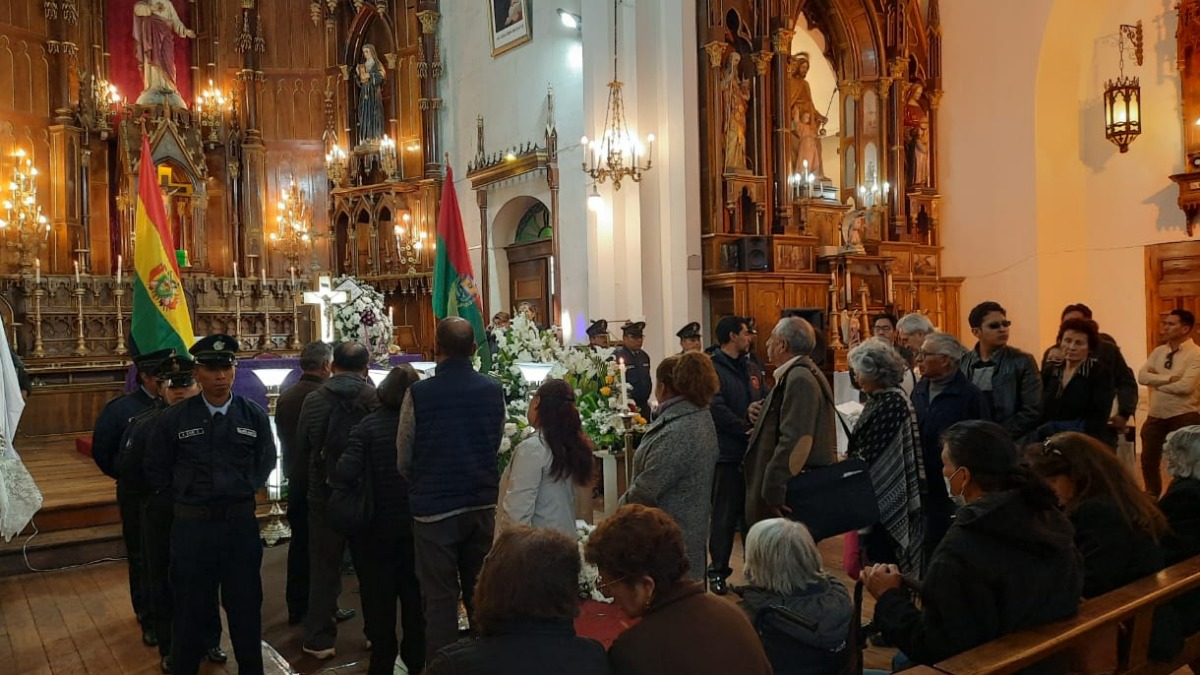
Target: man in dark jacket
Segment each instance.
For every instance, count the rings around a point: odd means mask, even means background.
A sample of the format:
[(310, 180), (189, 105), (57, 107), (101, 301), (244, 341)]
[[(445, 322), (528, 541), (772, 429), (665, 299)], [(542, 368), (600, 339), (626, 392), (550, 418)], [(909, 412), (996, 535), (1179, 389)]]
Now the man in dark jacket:
[(988, 301), (975, 306), (969, 314), (969, 325), (978, 342), (973, 350), (964, 356), (960, 368), (969, 381), (982, 391), (991, 411), (991, 419), (1006, 429), (1014, 440), (1021, 439), (1037, 427), (1041, 414), (1041, 398), (1042, 384), (1035, 359), (1030, 354), (1008, 345), (1010, 322), (1003, 307), (996, 302)]
[[(1139, 395), (1139, 387), (1136, 377), (1124, 358), (1115, 338), (1108, 334), (1100, 333), (1100, 340), (1094, 357), (1112, 373), (1116, 388), (1117, 412), (1109, 418), (1108, 425), (1119, 433), (1123, 433), (1136, 412)], [(1065, 307), (1061, 315), (1060, 323), (1075, 318), (1093, 320), (1092, 310), (1085, 304), (1077, 303)], [(1053, 345), (1045, 350), (1040, 368), (1045, 371), (1048, 362), (1061, 361), (1063, 357), (1056, 351), (1057, 345)]]
[[(117, 458), (124, 435), (134, 418), (156, 406), (159, 400), (157, 373), (160, 362), (174, 353), (171, 348), (133, 356), (139, 389), (109, 401), (96, 420), (93, 436), (92, 457), (101, 471), (114, 479), (118, 478)], [(139, 622), (143, 622), (143, 641), (148, 647), (157, 645), (157, 637), (147, 618), (148, 607), (145, 577), (145, 567), (142, 551), (142, 495), (126, 489), (118, 482), (116, 491), (128, 564), (130, 593), (133, 607)]]
[(709, 351), (720, 382), (720, 389), (709, 406), (718, 437), (719, 455), (713, 482), (712, 510), (709, 546), (711, 561), (708, 571), (709, 588), (716, 594), (723, 595), (727, 592), (726, 580), (732, 572), (729, 564), (736, 529), (745, 506), (745, 481), (741, 468), (747, 447), (748, 433), (752, 427), (746, 414), (753, 397), (746, 355), (750, 345), (750, 336), (744, 317), (726, 316), (718, 322), (714, 332), (720, 346)]
[(305, 633), (304, 652), (323, 660), (335, 656), (337, 600), (341, 590), (341, 570), (347, 545), (346, 536), (331, 526), (327, 512), (330, 489), (327, 482), (328, 470), (334, 466), (345, 448), (350, 429), (378, 406), (375, 388), (367, 376), (371, 355), (364, 345), (351, 341), (338, 344), (333, 350), (332, 375), (320, 389), (312, 392), (305, 398), (296, 432), (297, 455), (308, 458), (309, 554), (310, 558), (309, 603), (304, 621)]
[(302, 622), (308, 607), (309, 566), (308, 498), (309, 482), (309, 457), (297, 455), (299, 448), (296, 435), (303, 403), (308, 394), (320, 388), (331, 375), (332, 350), (325, 342), (315, 341), (304, 346), (300, 356), (301, 378), (283, 391), (276, 403), (276, 421), (282, 457), (282, 468), (288, 483), (287, 517), (292, 533), (287, 562), (286, 600), (290, 626)]
[(970, 419), (989, 419), (989, 412), (982, 392), (967, 380), (958, 367), (966, 350), (956, 338), (946, 333), (932, 333), (926, 338), (917, 355), (923, 376), (914, 387), (911, 399), (918, 421), (928, 492), (924, 507), (926, 521), (925, 544), (927, 561), (949, 527), (954, 509), (941, 478), (942, 433), (957, 422)]
[(472, 324), (457, 316), (440, 320), (436, 332), (437, 376), (414, 384), (403, 401), (396, 443), (398, 472), (409, 481), (417, 573), (420, 583), (426, 623), (426, 653), (431, 659), (440, 648), (458, 640), (457, 608), (460, 595), (471, 613), (476, 579), (492, 543), (499, 482), (497, 459), (506, 412), (502, 389), (497, 380), (475, 372), (469, 359), (476, 352)]

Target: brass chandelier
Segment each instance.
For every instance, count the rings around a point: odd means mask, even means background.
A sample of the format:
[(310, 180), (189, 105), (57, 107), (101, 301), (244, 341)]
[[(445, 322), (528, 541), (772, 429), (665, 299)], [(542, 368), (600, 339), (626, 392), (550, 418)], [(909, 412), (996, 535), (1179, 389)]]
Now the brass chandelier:
[(278, 204), (277, 231), (270, 233), (270, 239), (274, 247), (288, 262), (291, 268), (299, 269), (301, 260), (311, 251), (313, 234), (310, 228), (311, 213), (305, 198), (305, 194), (293, 180), (283, 192)]
[(3, 202), (4, 216), (0, 220), (0, 226), (8, 249), (17, 251), (18, 256), (17, 265), (22, 273), (31, 269), (47, 243), (51, 229), (51, 225), (37, 202), (37, 187), (36, 182), (38, 171), (23, 149), (17, 149), (12, 181), (8, 185), (8, 194)]
[[(608, 84), (608, 101), (604, 128), (598, 137), (590, 140), (585, 136), (580, 140), (586, 154), (582, 169), (597, 185), (612, 179), (614, 189), (619, 190), (622, 179), (629, 178), (638, 183), (642, 179), (643, 173), (652, 167), (653, 134), (648, 135), (645, 144), (630, 131), (626, 118), (622, 92), (623, 83), (618, 79), (618, 0), (614, 0), (613, 61), (613, 79)], [(645, 155), (645, 165), (639, 164)]]

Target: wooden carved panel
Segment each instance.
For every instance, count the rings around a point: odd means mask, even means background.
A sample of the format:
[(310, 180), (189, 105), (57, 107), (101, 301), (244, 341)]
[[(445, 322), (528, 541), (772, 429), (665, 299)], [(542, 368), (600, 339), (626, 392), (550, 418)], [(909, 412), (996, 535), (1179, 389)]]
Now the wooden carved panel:
[(1200, 242), (1185, 241), (1150, 246), (1146, 246), (1146, 308), (1147, 351), (1152, 350), (1159, 342), (1159, 322), (1171, 309), (1181, 308), (1200, 315)]

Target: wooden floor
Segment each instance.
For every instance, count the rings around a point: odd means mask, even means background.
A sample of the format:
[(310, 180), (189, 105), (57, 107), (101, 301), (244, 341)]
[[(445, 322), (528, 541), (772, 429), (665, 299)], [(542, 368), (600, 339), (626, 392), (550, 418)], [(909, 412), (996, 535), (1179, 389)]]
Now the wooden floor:
[(38, 529), (47, 532), (67, 529), (91, 527), (119, 522), (119, 513), (116, 506), (115, 481), (102, 473), (91, 458), (76, 452), (74, 436), (19, 438), (16, 447), (43, 495), (43, 507), (35, 519)]

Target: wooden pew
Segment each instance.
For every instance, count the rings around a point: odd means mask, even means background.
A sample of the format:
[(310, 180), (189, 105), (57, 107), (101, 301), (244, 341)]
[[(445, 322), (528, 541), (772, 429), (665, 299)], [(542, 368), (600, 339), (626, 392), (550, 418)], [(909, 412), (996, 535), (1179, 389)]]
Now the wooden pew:
[(1083, 602), (1074, 618), (1006, 635), (938, 663), (931, 669), (911, 670), (905, 672), (943, 673), (950, 675), (1005, 675), (1015, 672), (1061, 652), (1117, 624), (1126, 624), (1122, 659), (1118, 672), (1134, 675), (1166, 675), (1200, 660), (1200, 633), (1186, 637), (1183, 651), (1172, 664), (1150, 662), (1147, 655), (1154, 609), (1200, 586), (1200, 555), (1103, 595)]

